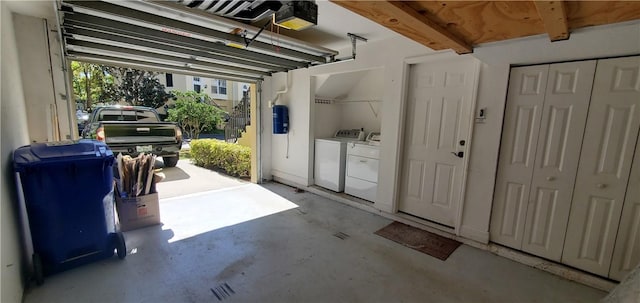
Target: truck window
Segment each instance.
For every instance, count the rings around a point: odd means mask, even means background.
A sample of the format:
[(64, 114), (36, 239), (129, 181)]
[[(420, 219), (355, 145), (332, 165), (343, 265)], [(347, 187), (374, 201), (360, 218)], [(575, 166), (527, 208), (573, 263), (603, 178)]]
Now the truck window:
[(151, 111), (145, 110), (132, 110), (110, 109), (106, 109), (99, 112), (99, 121), (124, 121), (133, 122), (137, 121), (142, 122), (157, 122), (159, 121), (155, 113)]
[(137, 121), (144, 122), (158, 122), (158, 119), (155, 113), (151, 111), (139, 110), (136, 112)]

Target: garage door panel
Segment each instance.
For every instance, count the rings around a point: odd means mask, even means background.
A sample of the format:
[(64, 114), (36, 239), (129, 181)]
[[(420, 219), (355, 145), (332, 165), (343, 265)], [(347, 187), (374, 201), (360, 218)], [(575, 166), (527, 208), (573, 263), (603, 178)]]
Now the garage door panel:
[[(275, 33), (260, 36), (261, 29), (218, 16), (199, 10), (192, 10), (185, 6), (176, 4), (146, 1), (115, 2), (97, 1), (64, 1), (58, 5), (60, 21), (63, 26), (64, 45), (67, 55), (74, 60), (176, 73), (181, 73), (248, 82), (256, 82), (276, 72), (282, 72), (308, 66), (333, 62), (338, 52)], [(224, 13), (236, 14), (239, 8), (234, 5), (233, 12)], [(245, 35), (241, 35), (233, 29), (242, 29)], [(278, 46), (274, 47), (273, 41), (278, 41)]]

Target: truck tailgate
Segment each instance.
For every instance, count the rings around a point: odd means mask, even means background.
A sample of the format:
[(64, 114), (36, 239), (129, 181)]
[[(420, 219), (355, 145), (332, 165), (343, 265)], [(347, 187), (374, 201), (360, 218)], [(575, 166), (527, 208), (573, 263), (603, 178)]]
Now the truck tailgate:
[(176, 138), (176, 126), (172, 123), (142, 123), (120, 122), (102, 122), (105, 134), (107, 144), (132, 143), (177, 143)]

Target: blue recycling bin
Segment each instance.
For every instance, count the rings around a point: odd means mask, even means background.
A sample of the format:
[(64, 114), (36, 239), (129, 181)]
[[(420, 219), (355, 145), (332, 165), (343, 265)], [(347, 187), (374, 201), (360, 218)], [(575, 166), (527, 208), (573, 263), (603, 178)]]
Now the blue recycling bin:
[(112, 152), (104, 143), (92, 140), (79, 140), (42, 143), (36, 143), (18, 148), (13, 155), (14, 165), (27, 212), (34, 252), (33, 257), (34, 274), (37, 283), (41, 285), (44, 276), (76, 267), (84, 264), (113, 256), (115, 249), (122, 260), (127, 255), (123, 235), (116, 231), (113, 189), (113, 172), (114, 156)]

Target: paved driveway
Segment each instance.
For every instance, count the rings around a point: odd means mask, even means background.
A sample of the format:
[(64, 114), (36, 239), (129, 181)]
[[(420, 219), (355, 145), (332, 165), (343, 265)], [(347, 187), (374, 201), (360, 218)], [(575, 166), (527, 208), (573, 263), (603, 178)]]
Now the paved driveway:
[(233, 178), (223, 174), (193, 165), (189, 159), (180, 159), (176, 167), (164, 168), (161, 162), (157, 165), (162, 168), (162, 172), (166, 177), (163, 181), (157, 184), (157, 190), (161, 199), (220, 189), (236, 187), (251, 182), (239, 179)]

